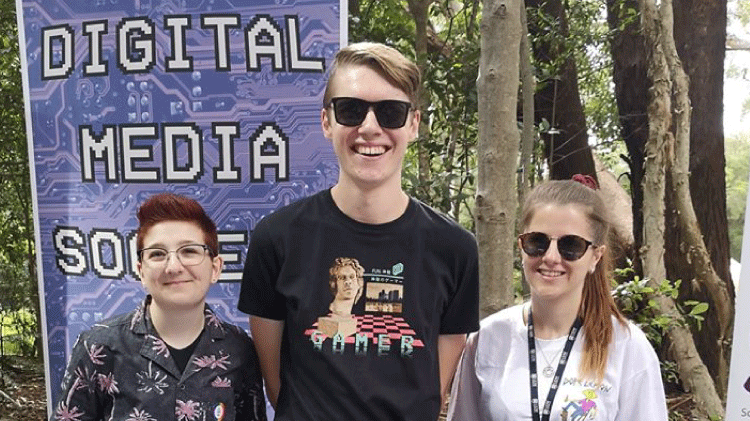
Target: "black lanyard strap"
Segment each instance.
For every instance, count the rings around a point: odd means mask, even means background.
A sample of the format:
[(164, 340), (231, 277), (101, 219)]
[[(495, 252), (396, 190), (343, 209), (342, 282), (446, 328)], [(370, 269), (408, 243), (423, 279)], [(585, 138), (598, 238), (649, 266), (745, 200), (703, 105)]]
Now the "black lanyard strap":
[[(541, 416), (541, 421), (548, 421), (550, 417), (552, 403), (556, 394), (567, 363), (572, 348), (582, 324), (582, 319), (577, 317), (569, 332), (567, 339), (562, 351), (556, 372), (553, 378), (551, 386), (545, 402)], [(528, 335), (529, 360), (530, 380), (531, 404), (532, 417), (533, 421), (540, 421), (539, 401), (538, 392), (538, 380), (536, 358), (536, 352), (535, 335), (531, 307), (529, 306), (527, 331)]]

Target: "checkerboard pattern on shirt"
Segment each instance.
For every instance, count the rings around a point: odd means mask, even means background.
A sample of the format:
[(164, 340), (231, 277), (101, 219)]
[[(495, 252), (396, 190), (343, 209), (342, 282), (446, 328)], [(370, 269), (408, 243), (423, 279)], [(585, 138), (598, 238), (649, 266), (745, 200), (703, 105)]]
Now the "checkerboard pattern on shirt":
[[(400, 340), (402, 336), (406, 335), (414, 337), (416, 333), (407, 322), (401, 317), (396, 317), (390, 314), (378, 315), (367, 314), (365, 315), (354, 315), (357, 321), (357, 334), (363, 334), (369, 338), (373, 344), (377, 344), (379, 334), (387, 334), (391, 341)], [(315, 322), (311, 328), (305, 331), (305, 336), (311, 336), (313, 332), (317, 330), (317, 322)], [(424, 343), (420, 339), (414, 338), (412, 344), (413, 347), (424, 347)], [(344, 338), (344, 343), (355, 343), (355, 334)]]

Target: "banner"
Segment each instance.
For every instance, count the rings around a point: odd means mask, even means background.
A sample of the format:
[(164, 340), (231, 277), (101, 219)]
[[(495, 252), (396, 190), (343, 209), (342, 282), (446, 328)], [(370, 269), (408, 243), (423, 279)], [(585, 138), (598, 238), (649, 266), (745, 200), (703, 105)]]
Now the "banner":
[(750, 301), (750, 211), (750, 195), (747, 196), (741, 259), (742, 266), (739, 279), (736, 283), (735, 311), (734, 330), (727, 397), (727, 405), (725, 417), (726, 421), (737, 421), (750, 419), (750, 365), (747, 360), (750, 355)]
[(211, 288), (207, 301), (223, 319), (247, 328), (247, 316), (236, 309), (241, 274), (249, 237), (257, 221), (279, 207), (333, 185), (339, 176), (335, 156), (320, 127), (320, 113), (327, 72), (333, 55), (346, 40), (346, 0), (165, 1), (159, 0), (35, 0), (18, 2), (20, 35), (36, 227), (37, 249), (47, 373), (48, 409), (56, 402), (67, 357), (79, 333), (100, 320), (135, 309), (145, 296), (136, 271), (135, 231), (137, 206), (154, 193), (168, 191), (198, 199), (217, 224), (225, 269), (218, 284)]

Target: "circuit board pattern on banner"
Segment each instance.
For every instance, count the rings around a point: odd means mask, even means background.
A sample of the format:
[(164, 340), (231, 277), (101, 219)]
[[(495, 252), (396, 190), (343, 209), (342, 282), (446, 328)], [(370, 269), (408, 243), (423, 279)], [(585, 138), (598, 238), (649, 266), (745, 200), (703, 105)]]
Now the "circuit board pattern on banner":
[[(134, 232), (137, 206), (155, 192), (170, 191), (197, 199), (217, 223), (225, 269), (219, 284), (212, 288), (207, 301), (223, 319), (247, 327), (247, 317), (235, 308), (249, 235), (258, 220), (279, 207), (333, 185), (338, 175), (335, 157), (320, 128), (320, 112), (328, 65), (339, 45), (340, 1), (165, 1), (23, 1), (23, 20), (33, 135), (33, 153), (51, 382), (59, 385), (69, 351), (79, 333), (97, 321), (132, 310), (145, 296), (137, 276)], [(251, 44), (263, 54), (248, 54)], [(191, 63), (188, 68), (168, 68)]]

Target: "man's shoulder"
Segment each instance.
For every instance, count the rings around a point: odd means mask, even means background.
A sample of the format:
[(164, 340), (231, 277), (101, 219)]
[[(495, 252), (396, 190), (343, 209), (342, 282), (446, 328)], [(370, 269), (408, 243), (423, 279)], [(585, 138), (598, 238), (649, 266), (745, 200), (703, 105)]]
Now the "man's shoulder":
[(427, 231), (440, 238), (446, 238), (450, 239), (450, 243), (456, 243), (461, 246), (469, 246), (476, 243), (474, 234), (447, 215), (417, 199), (411, 198), (416, 208), (416, 216), (418, 220), (418, 225)]
[(285, 226), (292, 222), (301, 218), (310, 218), (321, 213), (326, 203), (326, 198), (331, 195), (328, 190), (323, 190), (310, 196), (304, 197), (281, 207), (273, 211), (264, 217), (258, 222), (258, 226), (262, 227), (275, 226), (280, 225)]

